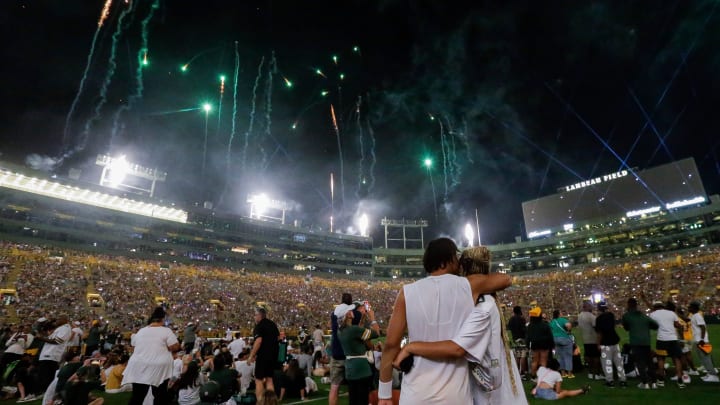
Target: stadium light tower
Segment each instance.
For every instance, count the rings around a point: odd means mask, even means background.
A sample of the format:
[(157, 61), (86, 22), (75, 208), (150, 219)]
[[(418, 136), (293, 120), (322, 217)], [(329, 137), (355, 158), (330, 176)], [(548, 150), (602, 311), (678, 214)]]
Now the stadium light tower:
[(108, 182), (112, 187), (116, 187), (123, 182), (129, 170), (129, 164), (126, 159), (125, 155), (120, 156), (120, 157), (113, 159), (110, 163), (108, 167)]
[(205, 122), (204, 139), (203, 150), (202, 165), (202, 169), (201, 173), (203, 176), (205, 172), (206, 162), (207, 147), (208, 139), (208, 129), (209, 113), (212, 109), (211, 103), (204, 103), (202, 107), (205, 112)]
[(366, 214), (362, 214), (358, 220), (358, 227), (360, 231), (361, 236), (367, 237), (368, 235), (368, 230), (369, 222), (368, 217)]
[(428, 176), (430, 180), (432, 190), (433, 198), (434, 213), (436, 222), (437, 224), (438, 220), (437, 201), (434, 183), (431, 171), (433, 165), (433, 161), (430, 157), (426, 157), (423, 161), (423, 165), (425, 166)]
[(468, 247), (472, 247), (473, 246), (474, 236), (474, 231), (472, 225), (468, 222), (465, 227), (465, 236), (468, 242)]

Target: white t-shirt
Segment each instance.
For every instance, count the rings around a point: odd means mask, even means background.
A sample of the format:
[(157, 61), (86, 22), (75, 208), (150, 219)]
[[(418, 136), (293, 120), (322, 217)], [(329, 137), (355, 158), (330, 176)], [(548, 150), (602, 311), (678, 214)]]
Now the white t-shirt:
[(60, 343), (57, 344), (45, 343), (39, 356), (39, 360), (51, 360), (59, 363), (62, 359), (62, 356), (65, 351), (72, 333), (69, 325), (67, 323), (56, 328), (48, 338), (49, 340), (57, 339)]
[[(405, 306), (409, 340), (428, 342), (450, 340), (456, 335), (474, 307), (470, 282), (465, 278), (450, 274), (430, 276), (404, 286)], [(413, 404), (467, 404), (472, 401), (467, 362), (464, 358), (438, 361), (415, 356), (413, 370), (402, 378), (400, 405)]]
[(703, 340), (706, 342), (709, 342), (709, 334), (706, 327), (704, 336), (701, 336), (701, 330), (700, 325), (706, 325), (704, 318), (700, 312), (696, 313), (691, 315), (691, 324), (693, 336), (693, 341), (696, 342)]
[(231, 353), (233, 357), (233, 359), (236, 359), (240, 354), (246, 346), (245, 342), (242, 338), (238, 338), (234, 340), (228, 345), (228, 349)]
[(582, 339), (584, 344), (594, 344), (598, 343), (597, 334), (595, 329), (596, 321), (595, 323), (596, 317), (592, 312), (582, 311), (578, 316), (578, 326), (581, 332)]
[(76, 347), (80, 346), (80, 340), (84, 334), (83, 330), (76, 326), (76, 327), (72, 328), (71, 330), (73, 334), (69, 344), (70, 347)]
[(178, 405), (196, 405), (200, 403), (200, 388), (204, 381), (204, 380), (200, 374), (195, 382), (194, 386), (190, 386), (178, 390)]
[(561, 374), (557, 371), (547, 368), (541, 365), (537, 372), (538, 383), (543, 382), (550, 385), (554, 390), (556, 382), (562, 382), (563, 380)]
[(664, 309), (659, 309), (650, 313), (649, 317), (658, 323), (657, 341), (677, 341), (678, 339), (677, 331), (673, 322), (680, 320), (675, 312)]
[(134, 351), (128, 362), (127, 366), (125, 370), (122, 384), (135, 383), (158, 386), (168, 379), (172, 377), (173, 371), (173, 357), (168, 347), (177, 343), (178, 340), (174, 333), (169, 328), (165, 327), (146, 326), (138, 331), (133, 337), (131, 341)]
[[(7, 340), (6, 344), (7, 348), (4, 352), (20, 355), (24, 354), (25, 350), (31, 345), (35, 337), (31, 333), (24, 334), (17, 332), (12, 337)], [(22, 335), (27, 337), (18, 337)]]
[(248, 388), (253, 380), (254, 376), (255, 363), (251, 363), (253, 364), (249, 366), (246, 360), (240, 361), (235, 361), (235, 368), (240, 374), (240, 384), (241, 392), (245, 392)]

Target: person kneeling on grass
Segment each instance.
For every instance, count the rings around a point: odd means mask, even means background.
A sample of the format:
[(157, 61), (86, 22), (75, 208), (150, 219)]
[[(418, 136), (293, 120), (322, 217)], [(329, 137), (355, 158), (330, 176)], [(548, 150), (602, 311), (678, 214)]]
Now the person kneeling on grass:
[(560, 399), (568, 397), (572, 397), (588, 393), (591, 387), (588, 384), (581, 389), (571, 390), (565, 390), (561, 389), (562, 377), (558, 371), (560, 366), (556, 359), (548, 359), (548, 367), (541, 366), (537, 373), (537, 385), (532, 389), (531, 393), (534, 397), (539, 399), (554, 400)]

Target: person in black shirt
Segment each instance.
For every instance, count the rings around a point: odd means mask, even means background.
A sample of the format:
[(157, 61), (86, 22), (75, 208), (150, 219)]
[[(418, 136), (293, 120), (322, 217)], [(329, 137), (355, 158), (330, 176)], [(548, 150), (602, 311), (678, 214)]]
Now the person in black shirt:
[(266, 390), (268, 396), (275, 396), (275, 391), (273, 380), (274, 372), (276, 368), (279, 351), (279, 331), (277, 325), (272, 321), (267, 318), (267, 312), (265, 308), (258, 307), (255, 312), (255, 320), (256, 324), (253, 332), (254, 338), (253, 346), (247, 362), (249, 365), (256, 361), (255, 370), (255, 377), (257, 398), (264, 401), (266, 397)]
[(522, 310), (520, 306), (515, 306), (513, 309), (513, 315), (508, 322), (507, 329), (511, 332), (513, 340), (513, 350), (518, 366), (520, 372), (524, 379), (526, 379), (528, 366), (527, 357), (528, 351), (526, 343), (527, 323), (522, 314)]
[(615, 329), (616, 323), (615, 317), (613, 313), (609, 311), (606, 302), (602, 301), (598, 303), (599, 314), (596, 319), (596, 329), (600, 346), (601, 356), (601, 366), (605, 376), (606, 382), (605, 386), (614, 387), (614, 370), (616, 371), (621, 387), (627, 387), (622, 356), (619, 346), (620, 339)]

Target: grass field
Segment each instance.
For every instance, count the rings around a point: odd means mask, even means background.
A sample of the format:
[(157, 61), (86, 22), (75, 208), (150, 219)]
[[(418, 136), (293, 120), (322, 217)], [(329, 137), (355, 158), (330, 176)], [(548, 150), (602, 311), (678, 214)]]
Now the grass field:
[[(638, 382), (637, 379), (628, 379), (628, 388), (606, 388), (603, 381), (588, 381), (586, 372), (578, 372), (575, 379), (571, 379), (563, 381), (563, 388), (568, 389), (579, 388), (586, 384), (590, 384), (592, 388), (589, 394), (562, 400), (563, 403), (584, 404), (611, 404), (615, 405), (626, 404), (705, 404), (720, 403), (720, 383), (704, 383), (698, 377), (692, 376), (692, 382), (684, 389), (678, 389), (675, 384), (667, 383), (665, 388), (660, 388), (656, 390), (639, 390), (636, 386)], [(320, 391), (307, 401), (291, 400), (284, 400), (282, 404), (327, 404), (328, 385), (318, 384)], [(720, 325), (709, 325), (708, 329), (714, 349), (713, 358), (716, 367), (720, 366)], [(102, 394), (106, 399), (105, 405), (125, 405), (129, 401), (130, 393), (112, 395)], [(529, 393), (534, 384), (526, 381), (524, 388), (530, 404), (539, 404), (547, 401), (532, 399)], [(627, 342), (627, 335), (623, 329), (619, 327), (618, 332), (623, 342)], [(340, 403), (344, 405), (348, 403), (347, 396), (341, 394)], [(0, 403), (7, 404), (16, 402), (8, 400)], [(41, 401), (35, 401), (28, 404), (39, 404)], [(582, 348), (582, 341), (577, 342)], [(700, 363), (695, 361), (697, 367)], [(668, 376), (673, 374), (668, 372)]]

